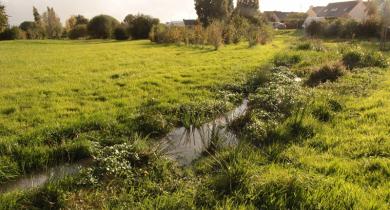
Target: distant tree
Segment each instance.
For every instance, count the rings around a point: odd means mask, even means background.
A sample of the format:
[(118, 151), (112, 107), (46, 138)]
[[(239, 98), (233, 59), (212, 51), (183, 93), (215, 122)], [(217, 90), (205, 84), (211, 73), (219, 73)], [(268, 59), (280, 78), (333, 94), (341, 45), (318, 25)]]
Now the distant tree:
[(89, 35), (93, 38), (97, 38), (108, 39), (112, 38), (114, 30), (119, 24), (119, 22), (114, 18), (110, 16), (106, 15), (100, 15), (91, 19), (91, 20), (88, 24), (88, 31)]
[(88, 36), (88, 32), (87, 25), (85, 24), (79, 24), (77, 25), (68, 32), (68, 37), (71, 39), (77, 39), (84, 38)]
[(41, 39), (46, 37), (45, 30), (43, 26), (42, 18), (40, 14), (37, 9), (38, 8), (33, 7), (34, 24), (34, 28), (30, 31), (31, 39)]
[(388, 36), (390, 25), (390, 0), (382, 0), (381, 3), (381, 12), (380, 10), (381, 18), (381, 23), (382, 27), (381, 32), (381, 40), (380, 49), (382, 50), (386, 50), (386, 44)]
[(78, 15), (74, 18), (76, 18), (76, 25), (87, 24), (89, 23), (89, 20), (85, 17), (82, 15)]
[(0, 32), (4, 31), (8, 26), (8, 17), (5, 10), (5, 6), (4, 6), (0, 4)]
[(14, 26), (15, 27), (7, 28), (1, 33), (0, 34), (0, 40), (13, 40), (22, 38), (22, 34), (20, 29), (19, 28)]
[(237, 6), (236, 10), (238, 13), (239, 14), (246, 17), (252, 17), (258, 15), (259, 11), (259, 0), (238, 0), (237, 2)]
[(56, 38), (60, 38), (62, 33), (62, 25), (60, 21), (60, 19), (56, 14), (54, 10), (54, 8), (47, 7), (47, 11), (43, 14), (42, 20), (46, 33), (47, 37), (51, 39)]
[(154, 25), (158, 25), (159, 23), (159, 19), (151, 17), (151, 16), (140, 14), (139, 14), (135, 16), (131, 15), (127, 15), (124, 21), (128, 29), (128, 31), (132, 38), (137, 39), (147, 39)]
[(207, 26), (212, 22), (215, 20), (219, 21), (223, 21), (227, 19), (231, 14), (233, 12), (234, 8), (233, 0), (195, 0), (195, 9), (197, 13), (199, 21), (201, 22), (203, 26)]
[(128, 40), (130, 36), (129, 35), (125, 25), (119, 25), (119, 26), (115, 28), (114, 32), (114, 36), (116, 40)]
[(75, 29), (76, 26), (81, 25), (87, 25), (89, 21), (88, 19), (81, 15), (73, 15), (66, 21), (65, 28), (67, 32), (69, 32), (74, 29)]
[(74, 29), (77, 24), (77, 21), (76, 16), (72, 15), (74, 16), (72, 16), (68, 19), (66, 20), (65, 25), (65, 29), (68, 33), (69, 32), (73, 29)]

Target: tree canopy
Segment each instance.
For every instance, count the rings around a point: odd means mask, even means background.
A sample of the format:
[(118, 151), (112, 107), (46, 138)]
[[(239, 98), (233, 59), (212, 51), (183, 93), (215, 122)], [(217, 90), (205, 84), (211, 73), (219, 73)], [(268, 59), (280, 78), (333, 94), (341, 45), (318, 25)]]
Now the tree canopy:
[(195, 8), (199, 19), (203, 26), (208, 26), (212, 21), (217, 20), (221, 20), (219, 21), (225, 20), (229, 17), (232, 12), (233, 12), (234, 8), (233, 0), (195, 0)]
[(8, 26), (8, 17), (5, 10), (5, 6), (0, 4), (0, 32), (1, 32), (7, 28)]
[(91, 37), (94, 38), (100, 38), (107, 39), (112, 38), (113, 33), (115, 29), (119, 24), (119, 23), (114, 17), (107, 15), (100, 15), (93, 18), (92, 18), (88, 25), (88, 31)]

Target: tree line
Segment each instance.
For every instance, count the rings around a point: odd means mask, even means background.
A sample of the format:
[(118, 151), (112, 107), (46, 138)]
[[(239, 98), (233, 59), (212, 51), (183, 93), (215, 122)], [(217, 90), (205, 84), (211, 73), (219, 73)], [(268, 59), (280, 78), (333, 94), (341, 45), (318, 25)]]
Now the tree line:
[(153, 25), (159, 24), (159, 19), (146, 15), (140, 14), (134, 15), (130, 14), (126, 16), (124, 20), (120, 22), (112, 16), (106, 15), (99, 15), (94, 17), (90, 20), (82, 15), (75, 15), (66, 20), (64, 28), (54, 8), (48, 7), (44, 13), (40, 14), (37, 8), (33, 7), (33, 21), (24, 21), (18, 26), (10, 27), (8, 23), (8, 17), (5, 11), (5, 7), (0, 4), (0, 40), (27, 39), (85, 39), (89, 38), (96, 39), (115, 39), (119, 40), (138, 39), (144, 39), (148, 38)]

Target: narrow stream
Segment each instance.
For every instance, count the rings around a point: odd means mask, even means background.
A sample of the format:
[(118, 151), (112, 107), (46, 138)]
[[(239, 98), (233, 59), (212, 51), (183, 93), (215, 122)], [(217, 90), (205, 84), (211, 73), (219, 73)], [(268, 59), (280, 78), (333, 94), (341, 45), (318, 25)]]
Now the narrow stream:
[[(245, 114), (248, 108), (248, 101), (246, 98), (242, 104), (234, 110), (223, 115), (211, 122), (204, 124), (198, 128), (193, 127), (189, 128), (181, 127), (174, 130), (161, 140), (160, 148), (163, 152), (163, 153), (183, 166), (189, 165), (196, 159), (202, 156), (202, 153), (208, 149), (215, 139), (219, 140), (219, 144), (226, 147), (233, 146), (238, 144), (238, 140), (235, 134), (231, 132), (227, 129), (227, 125), (232, 121)], [(66, 164), (48, 169), (47, 171), (26, 175), (14, 181), (0, 185), (0, 194), (21, 190), (25, 190), (38, 187), (43, 185), (50, 181), (58, 180), (67, 176), (76, 174), (83, 168), (89, 165), (91, 161), (87, 160), (72, 164)]]

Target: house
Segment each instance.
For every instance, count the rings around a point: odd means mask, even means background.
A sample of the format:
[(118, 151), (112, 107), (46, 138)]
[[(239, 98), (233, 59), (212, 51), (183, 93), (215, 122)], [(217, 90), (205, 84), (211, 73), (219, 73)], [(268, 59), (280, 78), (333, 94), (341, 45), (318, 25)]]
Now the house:
[(193, 28), (197, 25), (199, 25), (199, 24), (198, 20), (194, 19), (183, 19), (184, 25), (186, 28)]
[(184, 27), (185, 26), (184, 21), (170, 21), (172, 22), (167, 22), (166, 24), (167, 26), (180, 27)]
[(284, 22), (284, 20), (293, 12), (289, 12), (273, 11), (264, 11), (264, 14), (270, 22)]
[(327, 19), (342, 18), (349, 18), (359, 22), (365, 21), (368, 17), (367, 10), (367, 3), (362, 0), (357, 0), (353, 1), (339, 2), (334, 3), (330, 3), (325, 7), (311, 7), (308, 11), (308, 16), (304, 23), (304, 27), (308, 26), (311, 22), (321, 20)]
[(320, 11), (324, 9), (326, 7), (324, 6), (311, 6), (307, 12), (308, 17), (317, 17)]

